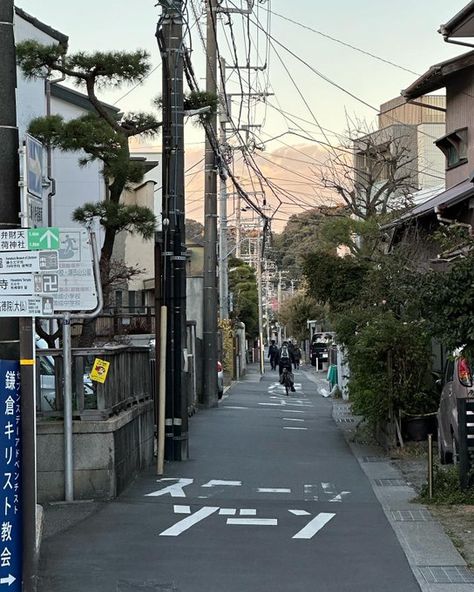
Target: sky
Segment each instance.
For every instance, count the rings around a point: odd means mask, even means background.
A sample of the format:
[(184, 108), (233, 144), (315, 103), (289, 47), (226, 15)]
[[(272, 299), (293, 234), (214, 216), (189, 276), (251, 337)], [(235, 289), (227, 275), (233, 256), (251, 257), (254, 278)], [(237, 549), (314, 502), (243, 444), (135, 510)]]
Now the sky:
[[(253, 99), (250, 111), (252, 124), (259, 124), (257, 144), (264, 142), (265, 152), (259, 151), (258, 161), (286, 189), (301, 197), (301, 203), (287, 202), (282, 218), (306, 207), (314, 187), (300, 175), (312, 177), (315, 167), (328, 156), (328, 148), (319, 142), (339, 144), (347, 125), (347, 117), (364, 119), (373, 123), (380, 104), (396, 96), (431, 65), (463, 52), (462, 48), (446, 44), (436, 30), (466, 4), (468, 0), (377, 0), (335, 0), (331, 2), (318, 0), (273, 0), (257, 3), (253, 17), (268, 31), (268, 7), (273, 13), (269, 30), (273, 38), (266, 71), (252, 75), (253, 89), (271, 92), (266, 105)], [(144, 48), (150, 53), (152, 66), (157, 68), (139, 88), (104, 93), (101, 97), (126, 111), (151, 109), (151, 99), (161, 93), (161, 61), (154, 36), (160, 8), (155, 6), (157, 0), (83, 0), (79, 3), (67, 3), (62, 0), (18, 0), (17, 5), (36, 17), (70, 37), (69, 51)], [(197, 76), (204, 88), (204, 52), (195, 15), (188, 0), (193, 49), (192, 58)], [(187, 165), (191, 166), (200, 160), (202, 152), (203, 131), (190, 123), (186, 128)], [(411, 73), (375, 59), (281, 18), (277, 13), (411, 70)], [(251, 36), (251, 57), (253, 63), (264, 64), (267, 47), (265, 35), (252, 24)], [(233, 17), (240, 64), (245, 62), (247, 44), (242, 17)], [(222, 24), (219, 30), (219, 48), (230, 64), (233, 60), (229, 26)], [(198, 210), (202, 179), (199, 174), (189, 179), (190, 198), (195, 200), (191, 205)], [(237, 92), (240, 87), (235, 73), (229, 75), (226, 92)], [(293, 161), (283, 161), (280, 156), (291, 145)], [(249, 174), (242, 170), (241, 181), (250, 188)], [(238, 118), (239, 106), (234, 98), (232, 108), (234, 118)], [(290, 55), (285, 47), (305, 61), (313, 70)], [(198, 12), (204, 4), (199, 0), (194, 0), (193, 5)], [(241, 123), (247, 120), (247, 104), (242, 113)], [(159, 137), (151, 144), (160, 150)], [(277, 167), (272, 170), (268, 161), (274, 160)], [(321, 77), (329, 77), (340, 89)], [(276, 141), (270, 138), (285, 133)], [(202, 17), (199, 26), (206, 28)], [(366, 106), (354, 96), (371, 106)]]

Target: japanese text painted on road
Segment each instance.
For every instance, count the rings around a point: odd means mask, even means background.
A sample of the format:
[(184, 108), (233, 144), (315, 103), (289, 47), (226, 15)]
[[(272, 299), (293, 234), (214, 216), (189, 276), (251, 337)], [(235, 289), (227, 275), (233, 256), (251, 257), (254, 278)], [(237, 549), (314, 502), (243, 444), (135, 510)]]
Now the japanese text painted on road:
[(20, 366), (18, 361), (0, 360), (0, 512), (0, 591), (4, 587), (13, 592), (21, 592), (22, 554), (21, 482), (21, 438), (20, 377)]

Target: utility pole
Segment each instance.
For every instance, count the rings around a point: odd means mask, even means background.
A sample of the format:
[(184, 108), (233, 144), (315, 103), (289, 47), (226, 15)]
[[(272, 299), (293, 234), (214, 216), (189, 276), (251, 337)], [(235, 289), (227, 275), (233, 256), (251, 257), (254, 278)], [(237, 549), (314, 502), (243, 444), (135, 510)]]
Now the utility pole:
[[(229, 317), (228, 294), (228, 247), (227, 224), (227, 189), (226, 176), (220, 175), (220, 209), (219, 207), (220, 218), (219, 249), (219, 298), (220, 320), (227, 320)], [(226, 127), (228, 120), (227, 115), (231, 105), (227, 105), (225, 90), (225, 76), (226, 66), (224, 58), (220, 59), (220, 70), (222, 74), (221, 85), (221, 102), (220, 125), (220, 137), (219, 142), (223, 153), (226, 153), (227, 138), (226, 135)]]
[(262, 271), (262, 256), (263, 236), (261, 236), (260, 228), (257, 236), (256, 253), (257, 286), (258, 294), (258, 318), (259, 340), (259, 351), (260, 371), (263, 376), (264, 373), (264, 354), (263, 331), (263, 297), (262, 290), (263, 292)]
[[(217, 125), (217, 114), (213, 114), (209, 121), (209, 127), (210, 133), (206, 135), (205, 150), (205, 161), (204, 254), (203, 293), (203, 386), (202, 403), (204, 407), (214, 407), (218, 405), (217, 390), (217, 354), (218, 344), (217, 333), (218, 329), (217, 320), (217, 299), (218, 295), (217, 282), (217, 165), (213, 143), (215, 144)], [(206, 4), (207, 10), (207, 53), (206, 76), (206, 92), (214, 96), (217, 95), (217, 0), (208, 0)]]
[[(0, 318), (0, 360), (15, 360), (20, 373), (21, 389), (20, 393), (22, 453), (21, 468), (23, 487), (21, 498), (22, 557), (12, 557), (12, 570), (21, 565), (22, 591), (33, 592), (35, 588), (36, 536), (36, 469), (35, 438), (36, 432), (34, 386), (32, 380), (34, 376), (34, 361), (31, 319), (22, 319), (21, 328), (17, 318)], [(1, 227), (7, 229), (18, 228), (20, 209), (19, 168), (19, 141), (16, 108), (16, 58), (14, 32), (14, 0), (3, 0), (0, 4), (0, 90), (0, 189)], [(18, 539), (19, 532), (11, 535)]]
[[(186, 262), (185, 229), (184, 174), (184, 137), (183, 76), (184, 53), (183, 40), (183, 0), (171, 2), (161, 0), (162, 15), (159, 21), (156, 33), (163, 63), (163, 81), (162, 85), (163, 107), (163, 131), (162, 224), (163, 247), (162, 252), (162, 303), (167, 315), (167, 322), (162, 325), (167, 327), (166, 401), (165, 410), (165, 459), (170, 460), (184, 460), (188, 458), (188, 417), (186, 384), (184, 374), (184, 357), (186, 346)], [(160, 278), (155, 278), (156, 286)]]
[[(278, 273), (278, 286), (277, 290), (278, 312), (280, 315), (282, 300), (282, 273), (280, 270)], [(278, 330), (278, 341), (281, 346), (282, 338), (282, 330), (281, 321), (279, 317)]]

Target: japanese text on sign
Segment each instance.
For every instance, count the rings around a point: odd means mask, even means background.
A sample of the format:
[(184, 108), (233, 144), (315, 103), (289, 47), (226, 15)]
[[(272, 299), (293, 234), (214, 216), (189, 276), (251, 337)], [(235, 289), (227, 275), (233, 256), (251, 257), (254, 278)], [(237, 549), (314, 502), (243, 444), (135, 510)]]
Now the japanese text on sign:
[(10, 591), (21, 592), (22, 551), (21, 496), (21, 440), (20, 373), (20, 364), (16, 361), (0, 360), (0, 510), (0, 582), (8, 582)]

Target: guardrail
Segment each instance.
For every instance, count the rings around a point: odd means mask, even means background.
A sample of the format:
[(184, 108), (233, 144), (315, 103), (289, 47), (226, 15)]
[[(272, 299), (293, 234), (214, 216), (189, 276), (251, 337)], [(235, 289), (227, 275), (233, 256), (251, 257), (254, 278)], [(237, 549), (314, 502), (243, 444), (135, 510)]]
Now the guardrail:
[[(153, 397), (152, 389), (154, 364), (150, 363), (150, 351), (148, 347), (115, 346), (94, 349), (72, 348), (73, 416), (78, 419), (104, 420), (135, 404)], [(63, 407), (62, 389), (63, 385), (63, 367), (62, 350), (56, 349), (37, 350), (36, 378), (37, 382), (37, 412), (42, 417), (62, 417)], [(102, 384), (91, 380), (89, 375), (96, 357), (108, 361), (110, 365), (106, 381)]]

